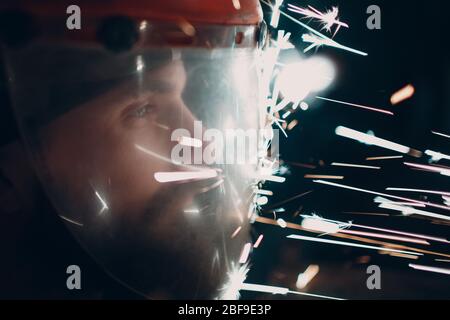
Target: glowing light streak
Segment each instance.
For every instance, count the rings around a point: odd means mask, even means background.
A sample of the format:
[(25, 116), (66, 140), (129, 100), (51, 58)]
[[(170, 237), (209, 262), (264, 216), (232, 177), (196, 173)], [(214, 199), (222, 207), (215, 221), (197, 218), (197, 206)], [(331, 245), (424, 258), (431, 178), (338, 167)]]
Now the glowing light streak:
[(432, 161), (437, 162), (443, 160), (441, 159), (450, 160), (450, 156), (439, 152), (437, 152), (430, 150), (426, 150), (425, 153), (426, 155), (430, 156)]
[(261, 234), (258, 238), (253, 246), (254, 249), (258, 248), (260, 245), (262, 241), (264, 236)]
[(367, 245), (360, 244), (348, 242), (334, 240), (319, 238), (305, 236), (297, 235), (293, 235), (295, 234), (287, 236), (287, 238), (297, 240), (301, 240), (315, 242), (316, 242), (339, 245), (353, 247), (368, 249), (373, 250), (381, 250), (385, 251), (401, 253), (415, 255), (422, 255), (424, 254), (414, 252), (394, 249)]
[(356, 104), (342, 101), (326, 98), (318, 96), (315, 98), (326, 101), (340, 104), (344, 105), (351, 106), (359, 108), (377, 112), (386, 114), (390, 115), (394, 115), (394, 113), (388, 110), (371, 107), (359, 104)]
[(336, 134), (340, 136), (352, 139), (370, 145), (374, 145), (383, 148), (399, 152), (404, 154), (417, 155), (421, 152), (402, 145), (368, 134), (344, 127), (345, 126), (340, 126), (336, 128)]
[(350, 186), (323, 180), (314, 180), (313, 182), (341, 188), (371, 194), (380, 196), (385, 197), (411, 202), (420, 203), (429, 206), (447, 210), (450, 210), (448, 207), (428, 202), (421, 201), (403, 197), (396, 196), (388, 194), (373, 191), (365, 189)]
[(304, 289), (314, 278), (318, 273), (320, 269), (318, 265), (309, 265), (306, 270), (302, 273), (299, 274), (296, 283), (296, 287), (299, 289)]
[(250, 252), (252, 247), (252, 244), (250, 243), (246, 243), (243, 248), (241, 254), (239, 261), (239, 263), (244, 264), (246, 263), (249, 257)]
[(442, 174), (440, 175), (450, 176), (450, 168), (446, 168), (437, 166), (426, 165), (404, 162), (404, 164), (410, 167), (422, 169), (426, 171), (438, 173)]
[(189, 171), (167, 172), (156, 172), (154, 175), (155, 180), (161, 183), (177, 182), (181, 181), (198, 180), (203, 180), (215, 178), (219, 175), (216, 170), (204, 170), (200, 171), (193, 172)]
[[(286, 13), (279, 9), (279, 13), (288, 19), (306, 29), (323, 41), (325, 41), (327, 45), (359, 55), (365, 56), (369, 55), (367, 53), (345, 46), (329, 38), (321, 33), (317, 31), (313, 28)], [(270, 7), (273, 9), (273, 7), (269, 2), (265, 0), (261, 0), (261, 2)]]
[(360, 165), (356, 164), (340, 163), (334, 162), (330, 165), (334, 166), (347, 167), (357, 168), (370, 169), (374, 169), (378, 170), (382, 168), (380, 167), (374, 166)]
[(403, 188), (389, 187), (385, 189), (388, 191), (392, 191), (409, 192), (424, 193), (429, 194), (433, 194), (446, 196), (450, 196), (450, 192), (441, 191), (437, 191), (420, 189)]
[(411, 98), (414, 95), (415, 91), (415, 87), (410, 84), (409, 84), (404, 87), (393, 94), (390, 99), (391, 104), (394, 105), (398, 104), (406, 100)]
[(102, 208), (99, 213), (101, 214), (102, 213), (106, 210), (109, 210), (109, 208), (106, 202), (99, 193), (100, 192), (95, 191), (95, 193), (97, 197), (102, 205)]
[(308, 174), (303, 177), (306, 179), (329, 179), (340, 180), (344, 179), (344, 176), (325, 175), (318, 175)]
[(450, 216), (443, 215), (430, 212), (413, 208), (393, 204), (385, 203), (381, 203), (378, 207), (402, 212), (402, 214), (406, 216), (411, 215), (418, 215), (437, 219), (446, 220), (450, 221)]
[(318, 298), (336, 300), (343, 300), (345, 299), (328, 296), (309, 293), (300, 292), (296, 291), (292, 291), (287, 288), (281, 287), (272, 286), (264, 285), (257, 284), (243, 283), (240, 290), (247, 291), (266, 293), (275, 294), (285, 295), (290, 294), (300, 295)]
[(337, 25), (336, 31), (335, 31), (333, 36), (338, 32), (341, 27), (349, 28), (348, 24), (341, 22), (338, 18), (339, 11), (338, 7), (332, 7), (332, 9), (327, 11), (328, 12), (323, 13), (311, 6), (308, 6), (309, 9), (302, 8), (291, 4), (288, 4), (289, 7), (288, 10), (297, 13), (304, 15), (307, 18), (314, 18), (318, 20), (322, 23), (324, 29), (330, 32), (333, 25)]
[(441, 268), (429, 266), (413, 264), (409, 264), (409, 267), (413, 268), (413, 269), (425, 271), (444, 274), (450, 275), (450, 269)]
[(367, 161), (371, 161), (384, 160), (399, 159), (401, 159), (404, 157), (402, 156), (382, 156), (378, 157), (370, 157), (366, 158)]
[(445, 134), (434, 131), (432, 131), (433, 134), (443, 137), (448, 138), (450, 139), (450, 135)]

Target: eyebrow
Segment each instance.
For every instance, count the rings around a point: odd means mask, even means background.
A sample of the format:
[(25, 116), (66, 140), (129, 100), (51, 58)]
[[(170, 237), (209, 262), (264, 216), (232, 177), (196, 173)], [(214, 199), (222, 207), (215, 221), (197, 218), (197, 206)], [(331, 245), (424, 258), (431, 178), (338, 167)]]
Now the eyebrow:
[(173, 83), (169, 81), (165, 80), (147, 80), (147, 81), (144, 85), (145, 89), (151, 92), (160, 92), (165, 93), (175, 91), (176, 87), (177, 86)]

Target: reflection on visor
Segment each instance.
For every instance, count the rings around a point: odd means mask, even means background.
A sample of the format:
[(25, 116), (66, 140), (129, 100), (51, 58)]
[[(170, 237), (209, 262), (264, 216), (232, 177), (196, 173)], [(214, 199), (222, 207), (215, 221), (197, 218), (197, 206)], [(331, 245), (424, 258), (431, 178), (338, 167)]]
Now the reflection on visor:
[[(41, 179), (59, 213), (86, 249), (120, 281), (148, 297), (159, 298), (206, 298), (230, 296), (227, 275), (247, 259), (243, 256), (242, 247), (249, 253), (248, 214), (252, 199), (252, 186), (256, 162), (194, 162), (198, 154), (217, 153), (223, 148), (212, 148), (223, 132), (250, 132), (258, 129), (256, 68), (253, 49), (188, 49), (166, 50), (149, 49), (131, 53), (116, 55), (97, 49), (54, 47), (50, 45), (37, 45), (9, 56), (14, 76), (14, 92), (27, 92), (27, 95), (14, 95), (16, 110), (40, 172)], [(241, 151), (258, 143), (244, 138), (231, 155), (238, 157)], [(225, 135), (221, 146), (232, 140)], [(184, 161), (174, 161), (174, 149), (176, 154)], [(184, 134), (173, 137), (176, 130)]]

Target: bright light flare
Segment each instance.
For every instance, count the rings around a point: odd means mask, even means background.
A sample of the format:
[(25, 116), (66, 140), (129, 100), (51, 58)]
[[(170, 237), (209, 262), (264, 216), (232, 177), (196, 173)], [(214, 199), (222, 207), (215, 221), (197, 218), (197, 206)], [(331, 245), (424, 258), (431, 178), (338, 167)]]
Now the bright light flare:
[(337, 233), (341, 230), (341, 226), (337, 223), (326, 221), (322, 219), (315, 217), (305, 217), (302, 221), (301, 225), (304, 229), (325, 234), (332, 234)]
[(301, 101), (307, 97), (312, 92), (322, 91), (331, 85), (336, 75), (335, 67), (331, 60), (324, 57), (313, 57), (299, 62), (284, 66), (278, 77), (278, 85), (283, 96), (291, 102), (296, 102)]

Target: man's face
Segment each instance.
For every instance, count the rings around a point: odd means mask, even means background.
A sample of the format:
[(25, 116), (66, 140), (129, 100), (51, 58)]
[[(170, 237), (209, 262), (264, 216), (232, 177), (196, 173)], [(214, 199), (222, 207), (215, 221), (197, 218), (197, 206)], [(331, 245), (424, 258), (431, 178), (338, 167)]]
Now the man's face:
[[(216, 294), (227, 270), (226, 262), (237, 258), (246, 238), (247, 225), (242, 222), (242, 213), (225, 189), (220, 177), (198, 181), (189, 180), (172, 183), (159, 183), (153, 176), (158, 172), (187, 171), (170, 160), (171, 151), (177, 142), (171, 141), (171, 133), (178, 128), (188, 129), (192, 136), (195, 118), (182, 98), (187, 84), (187, 74), (182, 60), (174, 60), (142, 75), (141, 81), (126, 81), (104, 94), (70, 111), (49, 125), (43, 132), (45, 142), (43, 156), (51, 181), (51, 191), (62, 196), (55, 202), (69, 203), (69, 207), (59, 206), (61, 215), (84, 225), (74, 227), (89, 251), (119, 279), (151, 297), (207, 298)], [(229, 244), (231, 235), (238, 226), (243, 227), (241, 233)], [(199, 214), (192, 214), (191, 208), (201, 209)]]

